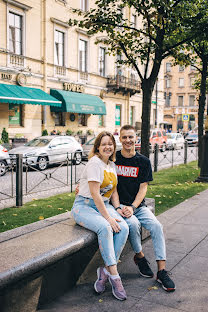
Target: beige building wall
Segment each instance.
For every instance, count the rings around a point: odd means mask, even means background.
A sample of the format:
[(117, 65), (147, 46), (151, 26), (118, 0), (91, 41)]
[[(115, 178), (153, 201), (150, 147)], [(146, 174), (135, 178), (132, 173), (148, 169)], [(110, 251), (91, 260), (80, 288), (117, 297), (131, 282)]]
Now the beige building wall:
[[(106, 115), (102, 119), (102, 125), (100, 125), (100, 117), (97, 115), (88, 115), (87, 121), (87, 125), (83, 126), (78, 123), (79, 116), (75, 113), (75, 121), (70, 121), (70, 112), (63, 113), (63, 119), (65, 119), (65, 125), (55, 125), (55, 113), (52, 113), (50, 107), (38, 105), (23, 105), (22, 112), (22, 124), (18, 126), (10, 125), (8, 120), (9, 110), (9, 104), (0, 104), (0, 133), (4, 125), (6, 127), (10, 137), (20, 134), (30, 139), (41, 134), (43, 128), (47, 129), (49, 133), (54, 129), (64, 132), (69, 129), (75, 132), (82, 130), (84, 134), (89, 128), (96, 134), (102, 130), (106, 129), (113, 132), (116, 129), (132, 120), (132, 124), (140, 128), (141, 122), (142, 96), (140, 92), (130, 97), (130, 96), (121, 92), (115, 94), (107, 89), (107, 75), (115, 76), (116, 70), (115, 57), (106, 55), (106, 67), (105, 78), (99, 74), (99, 47), (105, 48), (103, 44), (95, 45), (96, 36), (94, 37), (89, 36), (82, 30), (75, 27), (69, 28), (67, 23), (70, 17), (74, 17), (71, 8), (80, 8), (81, 1), (77, 0), (67, 1), (56, 0), (38, 1), (27, 0), (21, 1), (0, 0), (0, 10), (1, 14), (0, 25), (0, 83), (17, 84), (19, 74), (23, 75), (23, 81), (22, 86), (26, 87), (39, 88), (50, 94), (50, 89), (64, 90), (64, 83), (72, 84), (75, 86), (82, 86), (84, 93), (94, 95), (101, 97), (106, 106)], [(9, 50), (8, 17), (8, 11), (22, 16), (23, 26), (23, 51), (22, 55), (15, 55)], [(151, 126), (155, 127), (155, 110), (157, 110), (157, 127), (163, 119), (163, 106), (164, 102), (163, 93), (163, 67), (159, 74), (157, 93), (157, 106), (155, 102), (156, 94), (153, 95), (153, 105), (151, 117)], [(55, 65), (55, 33), (56, 29), (64, 34), (64, 66), (59, 66)], [(87, 61), (88, 65), (87, 69), (87, 73), (81, 73), (79, 66), (79, 39), (87, 41), (88, 50)], [(116, 105), (121, 107), (121, 122), (120, 126), (115, 124)], [(123, 67), (121, 73), (127, 77), (130, 77), (131, 70)], [(11, 79), (2, 79), (1, 73), (10, 75)], [(130, 18), (132, 13), (127, 9), (125, 15)], [(89, 1), (90, 6), (94, 6), (94, 0)]]

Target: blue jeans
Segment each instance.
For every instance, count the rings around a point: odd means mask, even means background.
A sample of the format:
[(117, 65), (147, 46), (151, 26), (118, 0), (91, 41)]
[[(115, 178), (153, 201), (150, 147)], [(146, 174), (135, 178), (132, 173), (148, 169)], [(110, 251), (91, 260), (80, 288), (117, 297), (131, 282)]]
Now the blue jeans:
[(141, 226), (142, 226), (150, 232), (153, 244), (154, 251), (156, 260), (166, 260), (166, 249), (164, 236), (163, 232), (163, 228), (161, 224), (157, 219), (155, 216), (148, 207), (144, 206), (141, 207), (136, 209), (133, 215), (129, 218), (124, 218), (129, 227), (129, 240), (133, 249), (135, 253), (138, 253), (142, 251), (141, 238)]
[(86, 198), (80, 195), (75, 198), (74, 204), (72, 208), (72, 214), (76, 223), (94, 232), (98, 235), (98, 242), (100, 251), (103, 259), (106, 266), (111, 266), (117, 264), (121, 253), (125, 245), (129, 233), (129, 229), (127, 224), (114, 208), (114, 207), (110, 205), (108, 201), (104, 202), (110, 216), (120, 220), (118, 223), (121, 229), (118, 233), (114, 233), (108, 221), (104, 218), (96, 207), (93, 199)]

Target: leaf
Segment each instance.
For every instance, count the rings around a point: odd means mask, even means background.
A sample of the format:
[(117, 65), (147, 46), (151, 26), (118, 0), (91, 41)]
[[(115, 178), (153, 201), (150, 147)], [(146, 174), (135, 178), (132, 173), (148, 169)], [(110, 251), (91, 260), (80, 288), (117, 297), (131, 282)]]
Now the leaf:
[(51, 208), (52, 206), (53, 205), (48, 205), (46, 206)]
[(176, 191), (175, 194), (179, 195), (178, 191), (177, 193)]
[(161, 204), (162, 202), (163, 201), (159, 201), (158, 204)]
[(159, 288), (156, 286), (152, 286), (147, 288), (149, 291), (152, 290), (157, 290)]
[(155, 197), (161, 197), (161, 195), (155, 195)]
[(101, 299), (99, 299), (100, 304), (102, 302), (104, 301)]
[(63, 208), (58, 208), (58, 210), (63, 210)]
[(39, 220), (44, 220), (44, 216), (39, 216)]
[(6, 222), (4, 221), (2, 221), (2, 223), (5, 227), (6, 226)]
[(13, 214), (13, 216), (17, 216), (17, 214)]
[(33, 204), (30, 206), (36, 207), (37, 205), (38, 204)]

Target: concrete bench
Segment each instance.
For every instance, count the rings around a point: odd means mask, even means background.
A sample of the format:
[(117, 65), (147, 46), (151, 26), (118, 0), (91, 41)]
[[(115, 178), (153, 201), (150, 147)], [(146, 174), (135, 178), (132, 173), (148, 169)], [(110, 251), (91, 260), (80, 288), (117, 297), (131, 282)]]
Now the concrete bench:
[[(74, 286), (88, 268), (98, 248), (96, 234), (75, 224), (69, 212), (63, 214), (56, 216), (5, 232), (0, 234), (0, 302), (1, 312), (32, 312), (42, 305), (55, 299)], [(147, 199), (147, 204), (152, 206), (152, 211), (154, 212), (154, 199)], [(148, 237), (149, 233), (143, 229), (142, 234), (143, 239)]]

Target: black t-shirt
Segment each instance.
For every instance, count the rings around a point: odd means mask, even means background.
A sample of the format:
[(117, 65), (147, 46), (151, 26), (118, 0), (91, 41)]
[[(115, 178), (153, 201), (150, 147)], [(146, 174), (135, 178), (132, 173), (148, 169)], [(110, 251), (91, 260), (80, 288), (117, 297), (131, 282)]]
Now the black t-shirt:
[[(126, 205), (131, 205), (133, 202), (139, 190), (141, 183), (148, 182), (153, 180), (152, 174), (152, 170), (150, 160), (146, 157), (136, 152), (135, 156), (130, 158), (126, 158), (122, 156), (121, 151), (117, 151), (116, 156), (116, 162), (118, 181), (117, 189), (118, 191), (120, 203)], [(145, 201), (143, 200), (140, 205), (141, 206), (145, 204)]]

